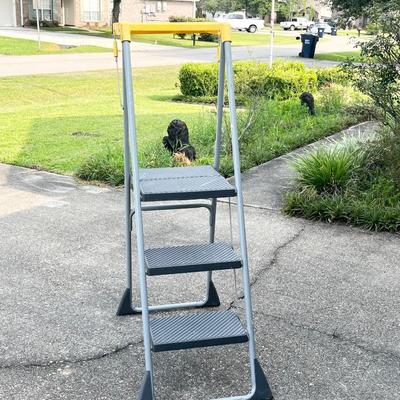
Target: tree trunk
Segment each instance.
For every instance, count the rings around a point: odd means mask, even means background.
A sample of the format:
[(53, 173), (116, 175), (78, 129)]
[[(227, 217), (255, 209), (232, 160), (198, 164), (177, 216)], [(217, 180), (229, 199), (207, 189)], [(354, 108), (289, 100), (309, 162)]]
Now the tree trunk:
[(112, 23), (119, 22), (120, 10), (120, 8), (121, 0), (113, 0), (112, 18)]

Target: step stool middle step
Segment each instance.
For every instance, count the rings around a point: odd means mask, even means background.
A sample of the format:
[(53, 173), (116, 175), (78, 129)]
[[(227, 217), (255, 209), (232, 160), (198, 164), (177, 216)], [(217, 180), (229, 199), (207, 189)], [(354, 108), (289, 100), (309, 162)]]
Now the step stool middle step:
[(232, 269), (241, 267), (241, 260), (229, 244), (221, 242), (219, 243), (203, 244), (189, 245), (149, 249), (145, 251), (145, 258), (148, 276), (159, 275), (185, 273), (215, 270)]
[(232, 197), (236, 196), (236, 191), (234, 187), (213, 168), (210, 166), (198, 166), (194, 167), (156, 168), (140, 169), (139, 173), (140, 177), (140, 189), (142, 201), (188, 200), (224, 197)]
[(215, 346), (248, 342), (247, 332), (243, 327), (237, 315), (233, 312), (229, 310), (227, 311), (207, 312), (169, 317), (150, 319), (150, 329), (152, 345), (152, 350), (156, 352), (202, 347)]

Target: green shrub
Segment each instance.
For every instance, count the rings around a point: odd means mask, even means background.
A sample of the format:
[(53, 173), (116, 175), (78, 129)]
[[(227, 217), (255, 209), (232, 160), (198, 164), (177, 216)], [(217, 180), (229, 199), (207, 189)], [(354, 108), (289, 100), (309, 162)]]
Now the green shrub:
[(322, 68), (316, 69), (317, 78), (317, 82), (319, 87), (330, 83), (345, 84), (349, 82), (348, 74), (339, 67), (332, 67), (330, 68)]
[[(359, 116), (345, 112), (347, 105), (351, 103), (346, 100), (348, 88), (342, 88), (342, 103), (338, 103), (336, 109), (327, 111), (317, 105), (316, 116), (310, 116), (305, 108), (301, 106), (298, 99), (292, 99), (284, 101), (268, 100), (263, 98), (253, 99), (256, 103), (252, 103), (244, 110), (238, 111), (238, 130), (242, 169), (245, 170), (262, 163), (326, 136), (339, 131), (360, 121)], [(197, 163), (212, 163), (216, 121), (215, 113), (206, 112), (192, 121), (187, 121), (191, 127), (191, 142), (196, 149), (198, 157)], [(224, 132), (222, 144), (221, 165), (221, 171), (226, 176), (231, 176), (233, 171), (232, 160), (232, 153), (230, 143), (230, 129), (229, 118), (225, 114), (224, 123)]]
[(121, 146), (115, 146), (113, 147), (108, 147), (96, 154), (90, 156), (88, 159), (84, 160), (76, 172), (75, 175), (81, 179), (99, 181), (105, 182), (112, 185), (121, 185), (124, 180), (124, 170), (123, 151)]
[(218, 78), (218, 66), (215, 64), (186, 64), (181, 67), (179, 74), (180, 88), (183, 95), (188, 96), (217, 96)]
[(368, 229), (395, 232), (400, 232), (400, 187), (393, 172), (393, 164), (390, 160), (389, 154), (393, 147), (385, 143), (386, 137), (378, 134), (372, 138), (366, 139), (361, 136), (357, 138), (348, 139), (333, 146), (320, 148), (315, 152), (302, 157), (293, 164), (298, 176), (292, 190), (285, 195), (284, 210), (289, 215), (330, 222), (337, 221), (364, 227)]
[[(98, 181), (105, 182), (114, 186), (122, 185), (124, 181), (124, 168), (123, 149), (120, 144), (115, 146), (106, 148), (84, 160), (75, 173), (78, 178), (91, 181)], [(164, 147), (161, 142), (155, 143), (151, 142), (145, 145), (140, 149), (139, 156), (139, 165), (143, 168), (152, 168), (173, 166), (172, 158), (170, 154)]]
[(343, 189), (345, 186), (361, 167), (364, 159), (364, 154), (358, 146), (344, 145), (322, 146), (311, 152), (296, 159), (292, 164), (298, 174), (297, 181), (301, 187), (314, 189), (318, 193), (335, 193)]
[[(234, 64), (235, 87), (237, 96), (243, 95), (248, 97), (261, 96), (273, 99), (287, 99), (295, 97), (305, 91), (315, 91), (317, 87), (317, 74), (311, 69), (306, 69), (302, 63), (298, 62), (275, 62), (271, 70), (266, 64), (242, 61)], [(217, 94), (218, 74), (218, 67), (214, 64), (186, 64), (181, 67), (179, 76), (181, 91), (183, 95), (191, 97), (196, 96), (214, 96)]]
[(369, 35), (377, 35), (381, 29), (381, 25), (377, 22), (370, 22), (366, 25), (365, 30), (368, 36)]
[(204, 22), (209, 21), (205, 18), (196, 18), (181, 16), (169, 16), (169, 22)]
[(382, 175), (378, 174), (374, 179), (357, 187), (350, 188), (342, 193), (328, 194), (318, 194), (315, 190), (308, 188), (296, 191), (289, 192), (285, 195), (284, 206), (284, 212), (291, 216), (304, 217), (308, 219), (329, 222), (340, 222), (363, 227), (370, 230), (396, 232), (400, 232), (400, 192), (396, 189), (391, 180)]
[(198, 38), (199, 41), (212, 42), (218, 42), (218, 36), (208, 33), (201, 33)]

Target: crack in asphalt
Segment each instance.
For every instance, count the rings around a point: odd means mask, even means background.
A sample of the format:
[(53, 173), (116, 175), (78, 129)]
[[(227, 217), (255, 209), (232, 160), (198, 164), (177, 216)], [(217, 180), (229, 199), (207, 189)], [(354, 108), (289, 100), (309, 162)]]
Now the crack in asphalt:
[(124, 351), (128, 349), (133, 346), (137, 345), (143, 342), (143, 338), (139, 340), (134, 342), (130, 342), (122, 346), (117, 347), (110, 351), (96, 355), (84, 358), (59, 360), (45, 362), (23, 363), (17, 363), (5, 365), (0, 365), (0, 370), (4, 369), (21, 368), (30, 368), (39, 367), (43, 368), (69, 364), (71, 365), (78, 364), (86, 362), (94, 361), (111, 356)]
[[(272, 255), (272, 259), (264, 266), (260, 269), (258, 273), (250, 280), (250, 288), (256, 285), (260, 278), (276, 264), (280, 253), (283, 250), (288, 246), (297, 240), (305, 230), (305, 225), (303, 225), (298, 231), (283, 243), (277, 247), (274, 251)], [(228, 310), (236, 307), (235, 303), (239, 300), (243, 300), (244, 296), (243, 289), (241, 294), (231, 301), (227, 309)]]
[[(400, 353), (368, 347), (367, 344), (358, 342), (347, 338), (334, 331), (332, 332), (327, 332), (308, 325), (298, 324), (283, 317), (261, 311), (257, 311), (253, 309), (253, 315), (260, 315), (280, 321), (293, 327), (320, 334), (321, 335), (329, 337), (332, 339), (337, 340), (348, 345), (352, 345), (365, 352), (375, 355), (393, 358), (398, 362), (400, 359)], [(304, 224), (295, 234), (274, 250), (272, 259), (266, 264), (252, 280), (250, 284), (251, 288), (256, 285), (259, 280), (267, 271), (271, 270), (273, 266), (277, 264), (280, 253), (299, 238), (304, 231), (306, 227)], [(233, 308), (244, 310), (244, 308), (236, 304), (237, 301), (244, 299), (244, 294), (242, 294), (232, 301), (231, 301), (227, 309), (228, 310), (235, 309)]]
[(349, 345), (352, 345), (366, 352), (379, 356), (385, 356), (396, 359), (396, 361), (400, 361), (400, 354), (397, 352), (386, 350), (378, 349), (367, 346), (366, 342), (361, 343), (347, 338), (334, 331), (332, 332), (327, 332), (314, 327), (308, 325), (300, 324), (294, 322), (277, 315), (271, 314), (261, 311), (254, 311), (253, 309), (253, 314), (257, 314), (277, 320), (287, 324), (293, 327), (316, 333), (322, 335)]

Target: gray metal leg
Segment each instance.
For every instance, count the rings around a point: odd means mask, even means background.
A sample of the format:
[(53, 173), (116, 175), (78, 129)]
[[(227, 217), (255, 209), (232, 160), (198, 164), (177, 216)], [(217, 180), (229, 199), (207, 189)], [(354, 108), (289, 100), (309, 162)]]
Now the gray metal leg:
[[(223, 115), (224, 97), (225, 75), (225, 63), (224, 42), (221, 46), (218, 81), (217, 113), (217, 119), (216, 134), (214, 154), (214, 169), (219, 170), (220, 160)], [(212, 273), (210, 270), (207, 274), (207, 286), (208, 300), (205, 306), (219, 306), (220, 303), (216, 289), (212, 281)], [(217, 206), (217, 199), (212, 199), (210, 217), (210, 227), (209, 242), (213, 243), (215, 239), (216, 210)]]
[(253, 324), (251, 292), (249, 274), (246, 233), (245, 226), (244, 207), (241, 180), (240, 157), (238, 138), (236, 107), (234, 89), (234, 77), (232, 59), (231, 46), (231, 42), (226, 42), (224, 46), (226, 61), (226, 67), (229, 103), (231, 136), (234, 169), (235, 183), (237, 194), (237, 210), (240, 240), (240, 250), (243, 266), (242, 270), (243, 276), (243, 286), (246, 311), (246, 321), (249, 340), (249, 356), (250, 360), (252, 384), (253, 390), (250, 398), (255, 399), (254, 395), (257, 393), (257, 365)]
[(131, 174), (133, 186), (135, 213), (135, 222), (139, 271), (140, 273), (140, 293), (142, 309), (143, 337), (144, 341), (145, 359), (146, 379), (150, 380), (151, 393), (154, 397), (153, 372), (150, 336), (148, 303), (147, 284), (145, 270), (143, 232), (141, 201), (139, 189), (139, 174), (138, 151), (136, 136), (136, 131), (134, 107), (130, 44), (127, 40), (122, 41), (123, 54), (123, 67), (125, 96), (124, 111), (124, 115), (127, 119), (131, 167)]
[(119, 304), (117, 312), (117, 316), (136, 314), (135, 310), (132, 304), (132, 257), (131, 240), (132, 222), (130, 214), (131, 214), (131, 173), (129, 143), (129, 129), (127, 115), (125, 111), (126, 97), (126, 89), (125, 76), (123, 76), (123, 88), (124, 110), (124, 184), (125, 206), (125, 228), (126, 250), (125, 256), (126, 260), (126, 288)]

